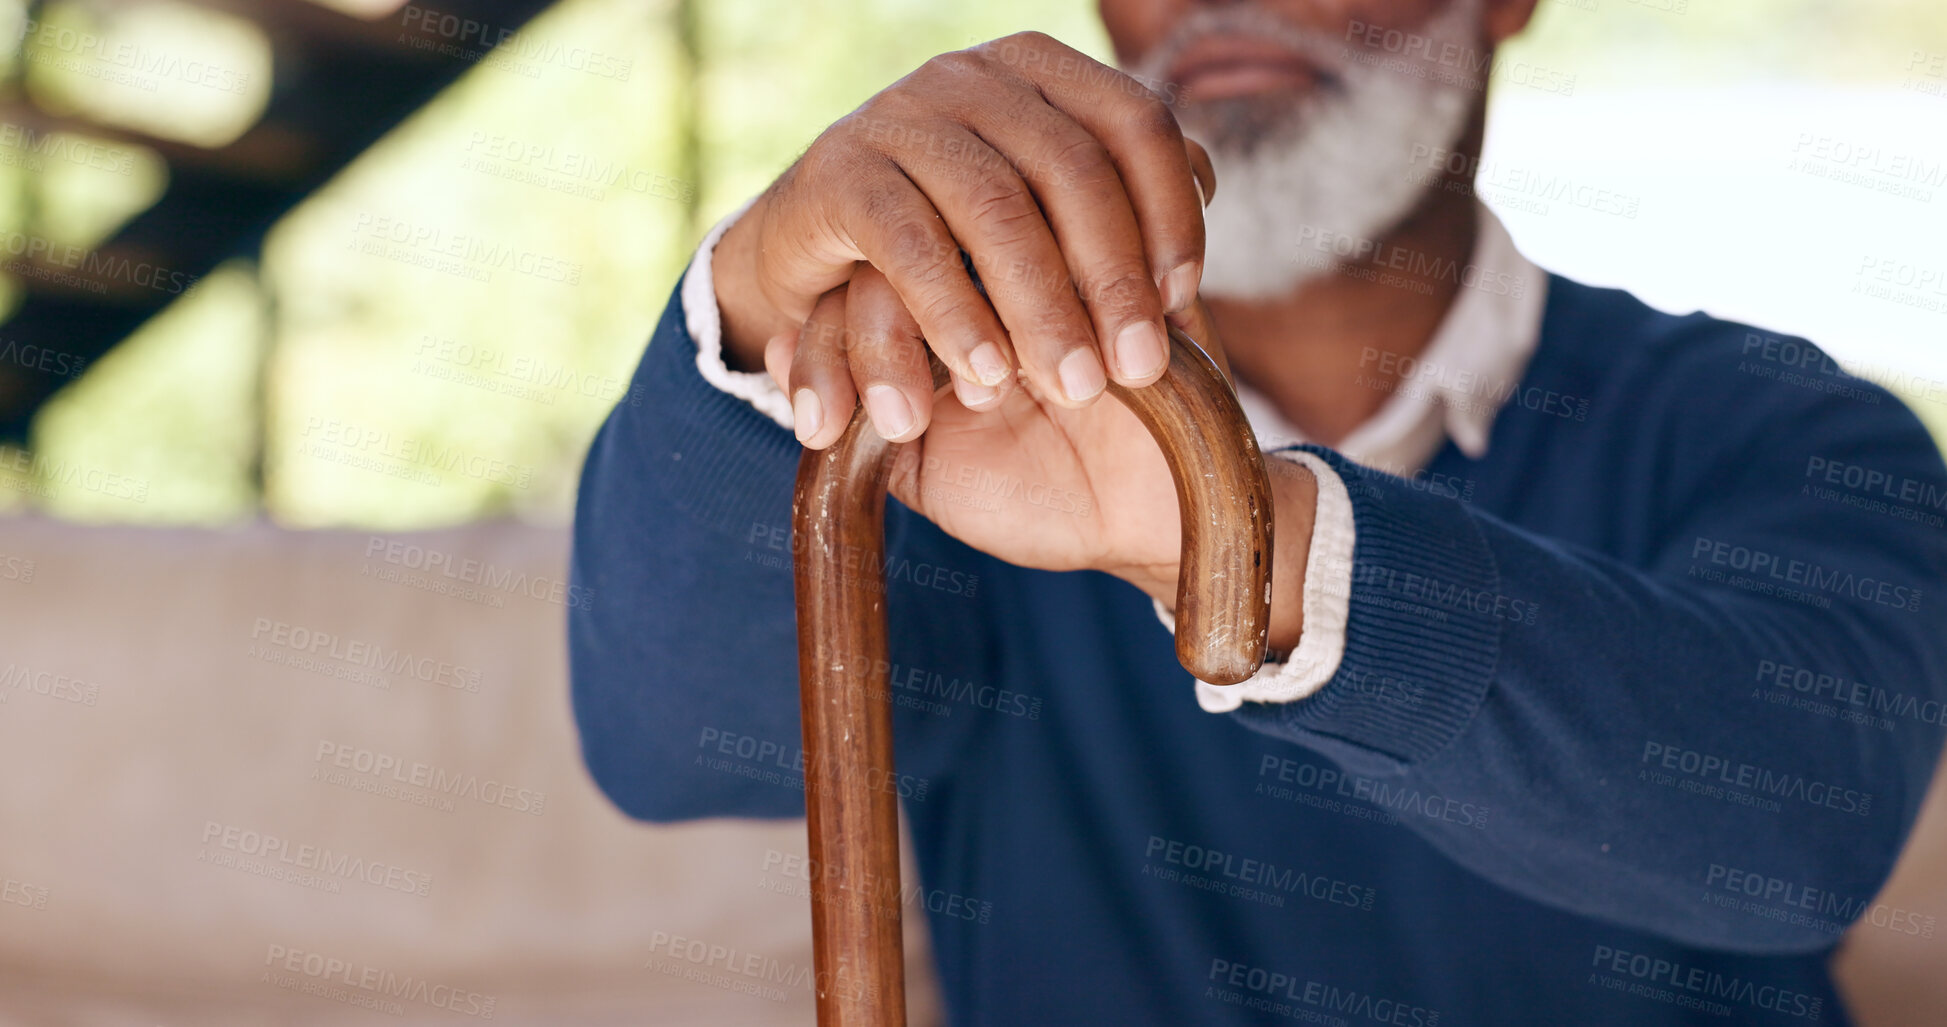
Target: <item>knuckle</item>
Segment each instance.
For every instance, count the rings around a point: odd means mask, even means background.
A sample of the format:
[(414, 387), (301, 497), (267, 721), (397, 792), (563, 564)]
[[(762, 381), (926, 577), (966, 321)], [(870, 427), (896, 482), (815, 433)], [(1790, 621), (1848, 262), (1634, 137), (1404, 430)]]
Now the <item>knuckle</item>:
[(987, 74), (989, 67), (988, 59), (976, 50), (960, 50), (941, 54), (929, 59), (922, 67), (931, 76), (943, 77), (952, 80), (962, 80), (968, 77)]
[(1094, 137), (1085, 133), (1078, 133), (1057, 146), (1044, 164), (1056, 181), (1070, 188), (1087, 188), (1106, 184), (1116, 173), (1106, 148)]
[(982, 269), (983, 282), (990, 297), (1024, 309), (1048, 309), (1052, 303), (1058, 306), (1064, 299), (1075, 296), (1075, 287), (1066, 267), (1057, 260), (1052, 263), (1042, 260), (1016, 258), (1003, 263), (995, 262)]
[(996, 174), (984, 177), (969, 188), (965, 198), (968, 213), (981, 228), (983, 233), (1006, 244), (1025, 241), (1043, 223), (1039, 208), (1011, 176)]
[(902, 198), (885, 189), (868, 195), (861, 200), (860, 215), (871, 224), (884, 225), (884, 242), (887, 250), (886, 259), (890, 265), (914, 274), (927, 265), (939, 263), (946, 255), (945, 247), (933, 222), (915, 216)]
[(954, 290), (942, 287), (936, 272), (933, 281), (924, 283), (913, 312), (923, 323), (948, 324), (971, 320), (972, 312), (969, 303)]
[(885, 383), (912, 389), (931, 383), (929, 379), (922, 384), (920, 372), (914, 368), (924, 369), (923, 355), (902, 340), (882, 337), (875, 340), (873, 345), (858, 347), (851, 353), (849, 367), (853, 380), (863, 389), (875, 384)]
[(1140, 267), (1126, 266), (1088, 277), (1080, 285), (1081, 296), (1089, 305), (1111, 313), (1142, 312), (1154, 305), (1149, 299), (1156, 292), (1153, 283)]
[(1181, 129), (1174, 113), (1160, 98), (1152, 96), (1138, 101), (1126, 122), (1133, 133), (1141, 139), (1164, 143), (1180, 148), (1182, 144)]

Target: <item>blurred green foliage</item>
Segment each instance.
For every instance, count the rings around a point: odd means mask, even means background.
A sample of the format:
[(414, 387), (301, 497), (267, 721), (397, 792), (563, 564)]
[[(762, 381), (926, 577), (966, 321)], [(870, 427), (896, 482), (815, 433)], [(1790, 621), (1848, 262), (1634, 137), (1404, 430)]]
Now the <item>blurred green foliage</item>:
[[(644, 341), (703, 230), (769, 183), (825, 126), (932, 55), (1026, 28), (1041, 29), (1101, 58), (1109, 51), (1092, 5), (1074, 0), (995, 0), (972, 6), (921, 0), (689, 0), (565, 0), (522, 34), (627, 56), (626, 79), (501, 55), (487, 59), (274, 227), (258, 264), (221, 268), (58, 397), (37, 422), (33, 470), (0, 453), (0, 509), (30, 505), (82, 519), (218, 524), (267, 514), (289, 525), (419, 528), (508, 513), (557, 523), (570, 513), (580, 456), (610, 406), (621, 400)], [(1577, 71), (1583, 89), (1775, 78), (1898, 83), (1915, 51), (1947, 49), (1947, 4), (1807, 0), (1542, 0), (1537, 21), (1508, 55)], [(111, 182), (55, 183), (39, 191), (43, 222), (98, 239), (158, 186), (153, 170)], [(57, 477), (78, 466), (145, 483), (140, 501)], [(0, 167), (0, 217), (4, 213), (10, 169)]]

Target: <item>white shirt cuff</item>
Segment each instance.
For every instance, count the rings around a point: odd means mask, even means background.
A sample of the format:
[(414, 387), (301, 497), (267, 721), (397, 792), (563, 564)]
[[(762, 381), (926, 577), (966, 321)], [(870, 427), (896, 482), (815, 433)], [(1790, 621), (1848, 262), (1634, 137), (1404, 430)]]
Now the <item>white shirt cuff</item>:
[[(1303, 592), (1304, 611), (1299, 644), (1284, 663), (1266, 662), (1253, 677), (1237, 685), (1217, 686), (1199, 680), (1195, 682), (1196, 698), (1203, 711), (1226, 714), (1246, 702), (1283, 703), (1306, 698), (1321, 689), (1336, 673), (1344, 653), (1356, 530), (1349, 494), (1341, 477), (1319, 456), (1301, 450), (1270, 454), (1303, 464), (1316, 478), (1317, 502)], [(1160, 601), (1154, 602), (1157, 617), (1174, 633), (1174, 617)]]
[(789, 400), (768, 373), (731, 371), (722, 356), (721, 314), (714, 288), (712, 254), (723, 235), (756, 201), (754, 197), (721, 220), (703, 239), (682, 282), (681, 293), (688, 332), (697, 345), (697, 366), (704, 379), (719, 390), (746, 401), (787, 430), (794, 430), (794, 420)]

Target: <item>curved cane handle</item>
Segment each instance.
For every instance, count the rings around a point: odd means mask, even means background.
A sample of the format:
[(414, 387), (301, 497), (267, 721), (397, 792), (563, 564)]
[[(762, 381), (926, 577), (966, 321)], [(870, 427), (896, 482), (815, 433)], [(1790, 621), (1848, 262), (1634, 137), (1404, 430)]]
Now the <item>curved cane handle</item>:
[[(818, 1023), (824, 1027), (885, 1027), (905, 1024), (896, 778), (893, 759), (885, 608), (883, 511), (893, 446), (877, 435), (861, 407), (833, 447), (803, 454), (794, 493), (794, 580), (796, 591)], [(1261, 665), (1268, 633), (1274, 521), (1269, 483), (1257, 442), (1226, 378), (1200, 346), (1172, 326), (1169, 369), (1161, 380), (1143, 389), (1109, 386), (1149, 430), (1162, 449), (1175, 481), (1184, 531), (1176, 613), (1178, 659), (1197, 678), (1217, 684), (1240, 683)], [(936, 361), (936, 386), (945, 383)]]

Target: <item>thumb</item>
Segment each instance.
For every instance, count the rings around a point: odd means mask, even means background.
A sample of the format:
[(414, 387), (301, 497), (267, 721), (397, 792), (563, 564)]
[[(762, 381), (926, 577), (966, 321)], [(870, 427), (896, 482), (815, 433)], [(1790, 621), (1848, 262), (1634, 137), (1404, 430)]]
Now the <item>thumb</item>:
[(1168, 315), (1167, 319), (1171, 327), (1181, 331), (1205, 350), (1226, 376), (1235, 384), (1234, 377), (1220, 336), (1206, 305), (1200, 296), (1181, 312)]

